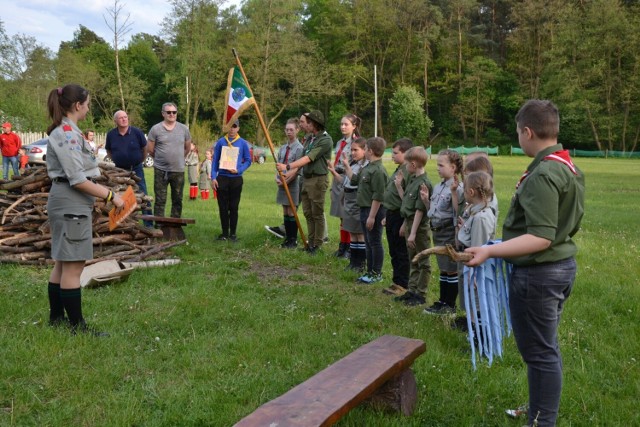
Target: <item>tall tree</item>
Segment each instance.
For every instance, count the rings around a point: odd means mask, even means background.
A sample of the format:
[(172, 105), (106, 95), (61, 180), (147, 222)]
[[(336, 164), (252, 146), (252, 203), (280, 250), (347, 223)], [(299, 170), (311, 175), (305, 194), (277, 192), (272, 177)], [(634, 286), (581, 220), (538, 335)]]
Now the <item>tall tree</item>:
[(114, 0), (113, 6), (106, 9), (110, 19), (103, 15), (105, 23), (113, 34), (113, 45), (116, 70), (116, 75), (120, 97), (122, 110), (126, 110), (126, 106), (123, 89), (120, 66), (119, 54), (120, 50), (119, 48), (124, 38), (130, 31), (133, 23), (129, 22), (130, 14), (123, 16), (123, 6), (119, 0)]

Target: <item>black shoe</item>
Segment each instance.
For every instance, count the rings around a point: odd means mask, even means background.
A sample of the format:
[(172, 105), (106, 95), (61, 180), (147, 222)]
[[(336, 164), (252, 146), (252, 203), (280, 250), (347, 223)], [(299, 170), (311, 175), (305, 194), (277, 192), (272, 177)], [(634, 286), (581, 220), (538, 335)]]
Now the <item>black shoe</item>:
[(69, 321), (65, 316), (61, 316), (53, 319), (50, 319), (48, 323), (50, 327), (66, 327), (70, 326)]
[(344, 270), (347, 271), (352, 271), (356, 272), (361, 273), (365, 271), (365, 266), (363, 265), (359, 266), (351, 264), (350, 264), (346, 266)]
[(227, 241), (229, 237), (227, 235), (221, 234), (217, 237), (218, 238), (215, 240), (221, 241)]
[(110, 333), (99, 331), (92, 327), (88, 325), (83, 321), (75, 326), (71, 326), (71, 332), (74, 336), (78, 333), (87, 334), (91, 335), (95, 337), (102, 338), (110, 337)]
[(402, 302), (408, 306), (415, 306), (422, 305), (426, 303), (426, 301), (424, 297), (420, 295), (412, 293), (411, 298), (408, 299)]
[(237, 235), (233, 234), (232, 233), (229, 237), (229, 241), (233, 242), (234, 243), (238, 241), (238, 239)]
[(316, 246), (309, 246), (306, 250), (306, 252), (310, 255), (315, 255), (320, 252), (320, 248)]
[(452, 326), (453, 328), (465, 333), (469, 331), (468, 330), (467, 317), (463, 315), (455, 318)]
[(281, 230), (279, 226), (269, 226), (265, 225), (265, 230), (277, 237), (283, 239), (281, 238), (285, 238), (285, 233)]
[(436, 315), (455, 314), (455, 308), (450, 306), (446, 303), (442, 301), (437, 301), (430, 307), (423, 310), (425, 314)]
[(349, 247), (348, 244), (341, 242), (338, 249), (333, 255), (336, 257), (340, 258), (344, 256), (345, 252), (346, 251), (347, 251)]
[(328, 236), (323, 238), (323, 243), (327, 243), (329, 242), (329, 238)]
[(295, 249), (297, 246), (297, 242), (294, 240), (286, 240), (280, 245), (282, 248), (289, 249)]

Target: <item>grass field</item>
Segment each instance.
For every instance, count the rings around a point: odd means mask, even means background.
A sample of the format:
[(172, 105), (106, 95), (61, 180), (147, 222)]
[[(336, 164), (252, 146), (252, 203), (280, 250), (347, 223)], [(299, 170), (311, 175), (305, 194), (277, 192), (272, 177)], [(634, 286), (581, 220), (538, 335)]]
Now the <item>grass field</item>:
[[(262, 226), (281, 222), (281, 208), (275, 204), (274, 164), (254, 165), (246, 172), (237, 243), (216, 242), (219, 224), (216, 201), (185, 201), (183, 216), (196, 218), (197, 223), (186, 228), (189, 243), (174, 250), (183, 262), (177, 266), (135, 271), (126, 282), (83, 292), (85, 318), (112, 336), (108, 340), (76, 335), (46, 326), (48, 311), (46, 292), (48, 269), (0, 264), (0, 426), (228, 426), (362, 345), (386, 333), (425, 340), (428, 349), (414, 364), (420, 394), (416, 412), (409, 418), (358, 407), (340, 421), (339, 426), (521, 426), (525, 422), (506, 418), (503, 410), (523, 403), (527, 400), (525, 369), (512, 338), (507, 339), (504, 356), (489, 367), (484, 359), (473, 371), (466, 336), (455, 330), (442, 318), (422, 315), (422, 309), (401, 307), (379, 291), (391, 280), (388, 256), (384, 268), (386, 282), (370, 288), (354, 284), (355, 274), (344, 272), (345, 261), (330, 257), (338, 241), (338, 220), (329, 217), (331, 241), (321, 255), (310, 257), (300, 251), (284, 251)], [(578, 277), (559, 329), (566, 373), (558, 426), (639, 426), (640, 360), (640, 250), (640, 162), (616, 159), (576, 159), (587, 177), (586, 214), (578, 237)], [(524, 157), (493, 158), (502, 221), (515, 184), (529, 161)], [(431, 280), (428, 303), (438, 294), (435, 276)], [(426, 165), (430, 178), (437, 181), (434, 160)]]

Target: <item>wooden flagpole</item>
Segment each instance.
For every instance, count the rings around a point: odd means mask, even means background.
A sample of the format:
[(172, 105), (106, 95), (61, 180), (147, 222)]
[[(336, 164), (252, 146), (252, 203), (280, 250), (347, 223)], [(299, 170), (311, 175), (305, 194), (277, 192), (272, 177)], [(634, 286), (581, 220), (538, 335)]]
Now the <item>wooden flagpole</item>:
[[(277, 172), (279, 175), (291, 207), (293, 211), (299, 233), (305, 248), (308, 248), (308, 243), (304, 233), (298, 216), (296, 207), (294, 203), (287, 184), (286, 179), (284, 174), (276, 168)], [(274, 162), (277, 163), (277, 159), (275, 154), (275, 150), (269, 133), (259, 108), (257, 101), (254, 96), (254, 101), (253, 105), (255, 109), (257, 116), (268, 143)], [(250, 86), (236, 50), (233, 48), (232, 50), (234, 57), (243, 77), (245, 83), (247, 87), (252, 94), (254, 93)]]

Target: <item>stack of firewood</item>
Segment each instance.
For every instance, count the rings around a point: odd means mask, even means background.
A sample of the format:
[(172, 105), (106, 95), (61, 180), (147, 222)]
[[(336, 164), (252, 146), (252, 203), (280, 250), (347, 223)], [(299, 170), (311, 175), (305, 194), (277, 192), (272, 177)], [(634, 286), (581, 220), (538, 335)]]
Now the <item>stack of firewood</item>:
[[(54, 262), (50, 259), (51, 237), (46, 209), (51, 182), (43, 165), (26, 170), (24, 174), (9, 181), (0, 180), (0, 263), (45, 264)], [(115, 259), (119, 261), (137, 261), (165, 257), (163, 250), (185, 242), (159, 242), (163, 236), (163, 231), (144, 227), (136, 217), (139, 212), (135, 212), (110, 233), (108, 226), (108, 213), (112, 206), (100, 199), (96, 199), (93, 214), (93, 231), (94, 259), (87, 264), (108, 259)], [(140, 180), (133, 172), (121, 169), (110, 164), (100, 163), (101, 176), (95, 179), (100, 184), (108, 187), (115, 192), (123, 192), (129, 185), (133, 187), (139, 207), (145, 206), (152, 199), (140, 192), (136, 183)]]

